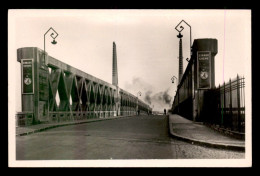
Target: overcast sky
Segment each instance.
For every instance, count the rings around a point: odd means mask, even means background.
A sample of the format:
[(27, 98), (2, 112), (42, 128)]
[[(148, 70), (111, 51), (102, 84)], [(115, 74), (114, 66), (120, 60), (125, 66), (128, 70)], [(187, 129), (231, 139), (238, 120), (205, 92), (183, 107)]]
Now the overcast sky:
[[(185, 20), (192, 28), (192, 40), (202, 38), (214, 38), (218, 40), (218, 53), (215, 58), (216, 80), (216, 85), (221, 84), (230, 78), (234, 78), (237, 74), (247, 76), (246, 73), (250, 70), (251, 56), (251, 18), (249, 10), (132, 10), (25, 10), (16, 10), (14, 11), (9, 11), (9, 63), (15, 70), (15, 103), (17, 112), (21, 110), (21, 104), (20, 63), (17, 62), (16, 49), (24, 47), (38, 47), (43, 49), (43, 37), (45, 32), (52, 26), (59, 34), (56, 45), (51, 45), (52, 38), (47, 35), (46, 40), (46, 51), (55, 58), (107, 82), (112, 83), (112, 44), (114, 40), (117, 46), (118, 71), (119, 75), (119, 87), (135, 95), (140, 91), (142, 92), (141, 99), (145, 100), (145, 94), (149, 94), (152, 98), (151, 107), (154, 105), (154, 110), (161, 110), (169, 107), (173, 100), (176, 88), (176, 84), (171, 84), (171, 78), (174, 74), (178, 78), (178, 58), (179, 41), (177, 37), (178, 33), (174, 28), (181, 20)], [(189, 48), (190, 42), (190, 28), (184, 25), (183, 36), (184, 71), (187, 64), (185, 59), (190, 56), (190, 52)], [(163, 101), (156, 101), (156, 97), (162, 95), (167, 92), (169, 103)]]

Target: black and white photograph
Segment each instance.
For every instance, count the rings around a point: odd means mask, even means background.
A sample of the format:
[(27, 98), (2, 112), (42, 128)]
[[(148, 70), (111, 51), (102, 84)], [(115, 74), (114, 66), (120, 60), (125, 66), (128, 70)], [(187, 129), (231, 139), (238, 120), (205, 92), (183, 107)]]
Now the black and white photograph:
[(9, 167), (252, 167), (252, 145), (251, 40), (251, 10), (239, 9), (196, 9), (190, 10), (160, 9), (14, 9), (8, 9), (8, 153)]

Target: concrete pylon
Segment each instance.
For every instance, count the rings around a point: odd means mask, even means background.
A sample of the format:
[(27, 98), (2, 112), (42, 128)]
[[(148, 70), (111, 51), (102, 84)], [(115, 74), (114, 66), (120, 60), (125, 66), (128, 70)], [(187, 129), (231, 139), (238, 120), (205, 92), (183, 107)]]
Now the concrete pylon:
[(112, 73), (112, 84), (116, 86), (118, 86), (118, 75), (117, 62), (117, 58), (116, 45), (114, 41), (113, 44), (113, 58)]

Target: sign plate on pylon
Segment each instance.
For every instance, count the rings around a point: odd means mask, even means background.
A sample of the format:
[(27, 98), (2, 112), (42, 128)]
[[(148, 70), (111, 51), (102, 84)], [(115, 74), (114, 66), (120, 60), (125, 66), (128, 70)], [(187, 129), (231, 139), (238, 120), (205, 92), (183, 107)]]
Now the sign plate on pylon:
[(33, 94), (34, 92), (34, 78), (33, 80), (34, 76), (33, 63), (33, 59), (23, 59), (21, 60), (22, 66), (22, 93), (25, 94)]

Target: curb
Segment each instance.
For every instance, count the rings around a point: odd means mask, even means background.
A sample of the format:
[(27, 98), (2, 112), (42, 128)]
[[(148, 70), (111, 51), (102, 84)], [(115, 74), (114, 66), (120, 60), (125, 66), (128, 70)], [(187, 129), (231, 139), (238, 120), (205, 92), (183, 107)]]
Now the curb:
[(90, 121), (77, 122), (73, 123), (61, 124), (56, 124), (51, 126), (45, 127), (31, 131), (18, 134), (15, 135), (17, 136), (23, 136), (35, 133), (44, 131), (50, 129), (64, 126), (75, 125), (81, 124), (94, 122), (108, 120), (112, 120), (125, 117), (130, 117), (128, 116), (118, 116), (120, 117), (112, 118), (106, 118), (98, 119), (94, 119)]
[(241, 139), (245, 140), (245, 133), (241, 133), (229, 130), (227, 130), (223, 128), (214, 126), (214, 125), (209, 124), (205, 124), (205, 126), (206, 126), (225, 135), (228, 136), (229, 136), (233, 137), (237, 139)]
[(168, 126), (170, 135), (175, 138), (179, 139), (183, 141), (188, 142), (192, 144), (196, 144), (198, 145), (210, 147), (214, 148), (223, 149), (239, 151), (243, 151), (244, 153), (245, 149), (245, 146), (235, 145), (226, 144), (220, 143), (207, 142), (202, 140), (199, 140), (195, 139), (182, 136), (173, 132), (172, 132), (171, 128), (172, 128), (168, 120)]
[(181, 136), (177, 134), (173, 133), (170, 132), (171, 136), (173, 136), (173, 137), (190, 143), (199, 145), (204, 146), (215, 148), (222, 149), (234, 150), (239, 151), (245, 151), (245, 147), (244, 146), (234, 145), (225, 144), (215, 143), (206, 142), (206, 141), (197, 140), (190, 138)]

